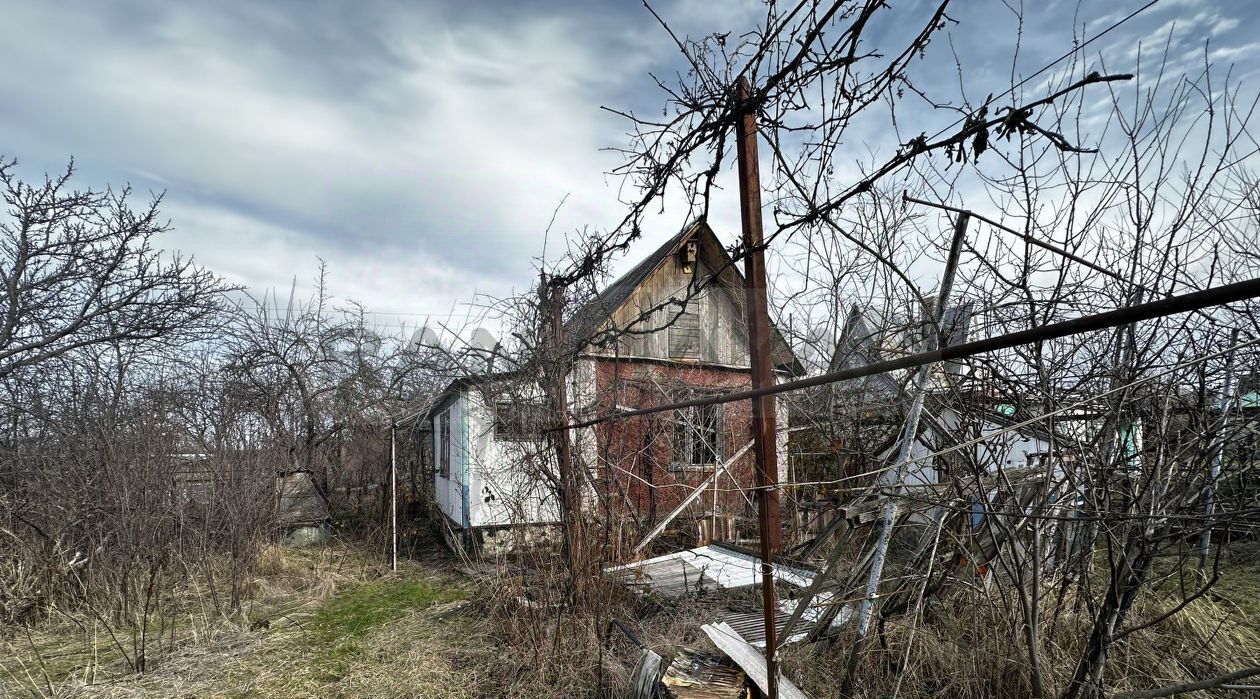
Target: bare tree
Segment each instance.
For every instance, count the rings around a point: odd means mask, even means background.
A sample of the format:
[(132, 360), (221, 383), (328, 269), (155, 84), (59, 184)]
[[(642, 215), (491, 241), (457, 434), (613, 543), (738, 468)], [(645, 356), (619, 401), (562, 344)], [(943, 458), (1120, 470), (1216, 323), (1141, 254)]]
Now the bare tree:
[(165, 254), (153, 247), (153, 238), (169, 229), (159, 213), (160, 195), (138, 210), (130, 207), (131, 190), (97, 192), (72, 190), (73, 164), (62, 174), (34, 186), (17, 178), (14, 161), (0, 159), (0, 176), (6, 208), (4, 221), (0, 222), (0, 283), (3, 287), (4, 306), (0, 329), (0, 378), (81, 347), (129, 341), (184, 342), (202, 335), (217, 321), (226, 287), (217, 276), (176, 255)]

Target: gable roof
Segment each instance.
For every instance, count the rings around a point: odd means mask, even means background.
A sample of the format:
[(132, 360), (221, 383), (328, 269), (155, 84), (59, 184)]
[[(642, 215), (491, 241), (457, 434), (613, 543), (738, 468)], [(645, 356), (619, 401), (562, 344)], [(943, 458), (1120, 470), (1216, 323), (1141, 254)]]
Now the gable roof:
[(427, 401), (422, 409), (413, 413), (409, 420), (418, 418), (429, 420), (438, 412), (446, 407), (447, 403), (465, 389), (492, 384), (499, 381), (518, 379), (522, 376), (520, 370), (512, 370), (489, 373), (470, 374), (456, 378), (449, 382), (444, 390)]
[[(701, 257), (719, 279), (724, 277), (728, 288), (742, 290), (744, 286), (744, 276), (704, 219), (696, 219), (685, 226), (627, 272), (616, 279), (575, 312), (566, 325), (566, 334), (585, 342), (597, 334), (604, 323), (659, 269), (688, 241), (697, 239)], [(776, 325), (772, 323), (770, 330), (774, 352), (773, 363), (776, 368), (797, 375), (804, 373), (802, 367)], [(744, 309), (743, 294), (734, 293), (732, 297), (737, 307)]]
[[(713, 257), (713, 268), (739, 288), (743, 289), (743, 276), (709, 226), (702, 219), (695, 219), (668, 239), (628, 271), (616, 279), (578, 309), (565, 324), (565, 335), (586, 342), (599, 331), (601, 325), (611, 317), (615, 311), (628, 301), (636, 290), (641, 286), (688, 241), (698, 236), (703, 250)], [(418, 413), (427, 419), (450, 398), (462, 389), (518, 376), (516, 370), (490, 374), (475, 374), (456, 378)], [(803, 374), (803, 369), (777, 327), (771, 324), (772, 341), (776, 348), (775, 367), (795, 375)], [(744, 301), (741, 295), (736, 294), (736, 305), (742, 309)]]
[(575, 312), (566, 326), (566, 334), (587, 339), (597, 332), (600, 325), (628, 300), (636, 289), (644, 283), (652, 273), (664, 264), (702, 224), (698, 219), (689, 223), (631, 269), (616, 279)]
[[(859, 368), (875, 363), (879, 360), (877, 343), (878, 337), (870, 328), (866, 321), (863, 309), (858, 305), (854, 305), (846, 318), (841, 335), (829, 364), (828, 371), (834, 373), (842, 370)], [(885, 397), (900, 398), (904, 389), (894, 373), (885, 372), (858, 379), (853, 379), (832, 385), (837, 389), (858, 386), (864, 389), (877, 388)]]

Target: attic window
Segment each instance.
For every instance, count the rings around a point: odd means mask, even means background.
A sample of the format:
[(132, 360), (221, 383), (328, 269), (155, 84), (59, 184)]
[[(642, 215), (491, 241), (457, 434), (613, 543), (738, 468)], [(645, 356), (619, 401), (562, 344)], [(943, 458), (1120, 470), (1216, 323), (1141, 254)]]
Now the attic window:
[(681, 311), (668, 311), (677, 315), (670, 326), (668, 336), (670, 358), (679, 359), (699, 359), (701, 336), (698, 298), (690, 300)]

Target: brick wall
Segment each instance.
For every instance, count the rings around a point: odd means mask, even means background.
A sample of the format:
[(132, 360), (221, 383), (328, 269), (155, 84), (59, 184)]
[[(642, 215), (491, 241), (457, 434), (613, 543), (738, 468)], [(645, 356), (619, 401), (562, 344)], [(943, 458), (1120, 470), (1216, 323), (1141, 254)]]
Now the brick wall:
[[(649, 523), (667, 515), (686, 495), (713, 473), (713, 466), (678, 468), (672, 465), (675, 414), (667, 412), (607, 422), (595, 427), (601, 487), (618, 514), (626, 515), (631, 507), (643, 523)], [(652, 362), (596, 359), (595, 384), (599, 413), (628, 408), (647, 407), (706, 393), (749, 388), (751, 379), (747, 371), (674, 365)], [(749, 401), (723, 404), (718, 422), (718, 461), (727, 459), (751, 440)], [(755, 516), (755, 510), (726, 475), (718, 479), (717, 512), (737, 516)], [(743, 488), (750, 488), (756, 483), (751, 449), (728, 470)], [(691, 511), (712, 511), (715, 497), (710, 487)]]

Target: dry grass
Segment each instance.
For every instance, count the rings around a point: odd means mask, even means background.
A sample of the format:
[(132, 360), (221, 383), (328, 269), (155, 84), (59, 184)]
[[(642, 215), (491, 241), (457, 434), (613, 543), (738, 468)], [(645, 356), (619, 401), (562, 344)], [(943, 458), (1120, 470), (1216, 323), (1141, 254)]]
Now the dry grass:
[[(345, 543), (305, 550), (269, 548), (261, 553), (248, 605), (232, 619), (191, 614), (181, 625), (177, 641), (144, 676), (131, 675), (98, 633), (91, 644), (70, 622), (54, 622), (2, 642), (12, 661), (0, 662), (0, 696), (113, 697), (277, 697), (284, 699), (327, 697), (621, 697), (638, 651), (618, 631), (600, 648), (611, 619), (622, 621), (648, 646), (667, 656), (680, 647), (709, 648), (700, 628), (729, 604), (755, 604), (754, 598), (724, 593), (686, 602), (640, 599), (613, 585), (592, 590), (590, 603), (576, 608), (562, 604), (562, 578), (539, 557), (532, 566), (480, 564), (472, 579), (454, 570), (454, 561), (443, 556), (406, 564), (398, 574), (389, 574)], [(1016, 611), (979, 590), (959, 590), (931, 602), (919, 617), (908, 664), (903, 667), (912, 628), (905, 619), (891, 622), (860, 660), (858, 697), (1023, 697), (1031, 684)], [(1173, 684), (1260, 662), (1260, 636), (1253, 617), (1225, 597), (1200, 599), (1180, 614), (1117, 644), (1108, 667), (1108, 688), (1115, 690)], [(1089, 624), (1084, 611), (1073, 613), (1072, 599), (1054, 622), (1047, 598), (1042, 653), (1051, 692), (1064, 686)], [(848, 645), (844, 643), (790, 647), (785, 664), (792, 679), (816, 697), (834, 695)], [(1139, 601), (1128, 624), (1154, 617), (1171, 604), (1153, 594)], [(206, 591), (189, 589), (188, 610), (203, 608), (194, 598)]]
[[(871, 642), (859, 663), (855, 690), (858, 697), (902, 697), (908, 699), (946, 696), (981, 699), (1029, 696), (1032, 689), (1028, 662), (1018, 613), (975, 590), (930, 605), (915, 626), (908, 664), (906, 650), (912, 634), (909, 618), (889, 622), (881, 641)], [(1202, 598), (1173, 617), (1119, 641), (1112, 649), (1106, 672), (1106, 686), (1113, 691), (1173, 685), (1260, 664), (1260, 631), (1232, 605)], [(1048, 690), (1053, 697), (1066, 686), (1089, 631), (1090, 618), (1084, 608), (1075, 612), (1072, 598), (1052, 626), (1052, 598), (1045, 601), (1041, 660)], [(834, 694), (847, 657), (848, 637), (839, 643), (792, 647), (785, 661), (795, 682), (815, 696)], [(1175, 598), (1152, 595), (1137, 602), (1125, 627), (1155, 618), (1175, 604)], [(1234, 699), (1247, 695), (1229, 692)]]
[(65, 618), (0, 641), (0, 649), (10, 660), (0, 663), (0, 696), (72, 697), (87, 696), (124, 697), (234, 697), (425, 696), (422, 686), (449, 687), (436, 643), (412, 645), (459, 623), (459, 618), (434, 616), (443, 604), (465, 595), (456, 577), (433, 570), (432, 564), (409, 564), (397, 574), (383, 574), (383, 567), (343, 543), (308, 549), (268, 547), (260, 554), (248, 601), (239, 614), (221, 618), (207, 611), (208, 590), (194, 586), (180, 592), (188, 614), (180, 619), (172, 642), (142, 677), (131, 672), (114, 645), (99, 628), (89, 634)]

